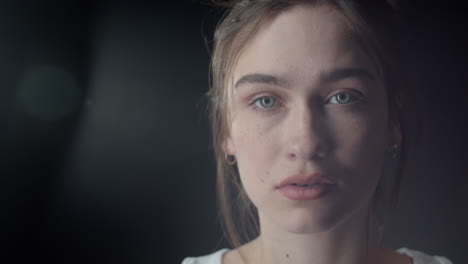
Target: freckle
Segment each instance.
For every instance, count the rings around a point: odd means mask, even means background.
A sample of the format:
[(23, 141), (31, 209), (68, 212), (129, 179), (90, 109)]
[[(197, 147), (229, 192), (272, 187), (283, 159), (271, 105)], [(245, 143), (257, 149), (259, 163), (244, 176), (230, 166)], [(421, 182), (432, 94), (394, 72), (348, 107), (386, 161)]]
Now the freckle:
[(262, 178), (261, 177), (261, 182), (264, 183), (264, 179)]
[(289, 254), (286, 254), (286, 258), (289, 258)]

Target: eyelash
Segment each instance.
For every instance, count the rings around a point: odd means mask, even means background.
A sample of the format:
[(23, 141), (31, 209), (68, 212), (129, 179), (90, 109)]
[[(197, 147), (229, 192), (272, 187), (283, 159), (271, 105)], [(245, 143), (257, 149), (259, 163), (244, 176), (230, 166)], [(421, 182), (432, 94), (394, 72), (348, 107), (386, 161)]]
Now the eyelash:
[[(349, 105), (354, 103), (360, 101), (364, 100), (364, 96), (360, 91), (353, 89), (342, 89), (329, 98), (326, 102), (329, 103), (331, 99), (335, 97), (340, 94), (349, 94), (354, 100), (349, 103), (339, 105)], [(338, 102), (337, 104), (339, 104)]]
[[(249, 104), (255, 112), (256, 111), (270, 111), (274, 110), (278, 108), (277, 104), (280, 103), (278, 98), (276, 96), (266, 95), (262, 95), (264, 96), (259, 96), (252, 99), (249, 103)], [(264, 108), (257, 106), (257, 102), (264, 98), (272, 98), (275, 100), (275, 104), (273, 107), (269, 108)]]
[[(259, 96), (252, 99), (249, 103), (250, 106), (252, 106), (253, 110), (258, 111), (270, 111), (274, 110), (278, 108), (277, 104), (278, 104), (280, 100), (275, 96), (269, 95), (262, 95), (264, 96)], [(353, 98), (355, 99), (350, 102), (350, 103), (341, 104), (337, 103), (335, 104), (342, 105), (350, 105), (355, 103), (356, 102), (364, 100), (364, 95), (360, 92), (354, 89), (342, 89), (326, 100), (326, 103), (330, 103), (330, 100), (343, 93), (348, 94)], [(264, 98), (272, 98), (275, 100), (275, 104), (273, 107), (269, 108), (264, 108), (257, 106), (257, 102)]]

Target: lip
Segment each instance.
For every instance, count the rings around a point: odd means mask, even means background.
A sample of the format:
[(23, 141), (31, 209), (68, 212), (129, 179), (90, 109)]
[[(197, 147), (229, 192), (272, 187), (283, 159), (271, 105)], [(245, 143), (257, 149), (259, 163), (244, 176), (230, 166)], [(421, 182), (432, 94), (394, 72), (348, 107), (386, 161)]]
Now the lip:
[(290, 185), (297, 184), (305, 185), (306, 184), (315, 184), (319, 183), (330, 184), (336, 184), (334, 181), (326, 177), (319, 173), (315, 173), (309, 174), (301, 173), (299, 174), (292, 175), (280, 182), (280, 184), (275, 188), (279, 189)]
[[(319, 199), (329, 193), (334, 187), (336, 183), (332, 180), (320, 174), (316, 173), (317, 174), (299, 174), (293, 175), (287, 178), (280, 183), (276, 188), (279, 192), (283, 194), (286, 198), (293, 200), (315, 200)], [(310, 185), (308, 186), (299, 186), (296, 184), (305, 185)]]

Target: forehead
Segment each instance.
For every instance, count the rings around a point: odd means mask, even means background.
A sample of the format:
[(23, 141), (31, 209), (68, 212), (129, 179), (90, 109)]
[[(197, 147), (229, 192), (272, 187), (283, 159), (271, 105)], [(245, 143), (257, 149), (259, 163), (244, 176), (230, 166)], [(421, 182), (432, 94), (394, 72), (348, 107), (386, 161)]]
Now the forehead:
[(287, 77), (293, 80), (302, 80), (317, 77), (322, 73), (339, 68), (357, 67), (364, 68), (376, 76), (375, 68), (360, 46), (354, 34), (350, 29), (344, 16), (340, 12), (329, 6), (314, 6), (300, 5), (278, 15), (270, 21), (261, 26), (257, 33), (250, 40), (241, 51), (238, 61), (234, 66), (231, 78), (233, 82), (243, 75), (255, 72), (269, 73)]

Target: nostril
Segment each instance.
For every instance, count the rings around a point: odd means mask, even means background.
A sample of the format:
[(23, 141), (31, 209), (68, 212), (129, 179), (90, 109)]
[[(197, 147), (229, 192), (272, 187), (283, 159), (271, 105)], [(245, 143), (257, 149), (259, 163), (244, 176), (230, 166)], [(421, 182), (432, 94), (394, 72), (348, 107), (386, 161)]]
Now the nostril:
[(290, 153), (289, 154), (289, 158), (294, 159), (299, 158), (307, 160), (320, 160), (325, 158), (326, 156), (327, 155), (323, 152), (304, 153), (298, 153), (292, 152)]
[(315, 152), (317, 153), (313, 153), (312, 158), (322, 159), (326, 156), (325, 153), (321, 152)]

